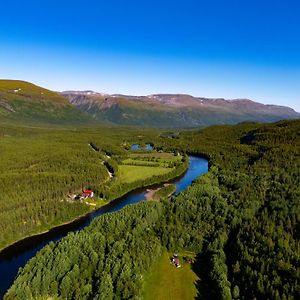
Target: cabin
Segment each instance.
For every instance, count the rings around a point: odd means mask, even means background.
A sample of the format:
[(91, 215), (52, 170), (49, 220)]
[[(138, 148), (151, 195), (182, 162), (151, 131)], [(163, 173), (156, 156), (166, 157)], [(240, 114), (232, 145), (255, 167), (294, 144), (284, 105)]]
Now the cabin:
[(83, 190), (83, 191), (81, 195), (81, 199), (93, 198), (94, 194), (92, 190)]

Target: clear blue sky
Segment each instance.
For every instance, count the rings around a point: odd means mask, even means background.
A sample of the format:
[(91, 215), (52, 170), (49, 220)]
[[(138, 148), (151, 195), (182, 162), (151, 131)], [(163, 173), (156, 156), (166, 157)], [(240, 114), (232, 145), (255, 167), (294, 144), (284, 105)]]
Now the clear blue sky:
[(102, 92), (136, 94), (169, 93), (187, 93), (197, 96), (234, 98), (245, 97), (265, 103), (288, 105), (300, 112), (300, 0), (229, 0), (141, 1), (48, 0), (40, 1), (35, 0), (19, 1), (10, 0), (1, 3), (0, 31), (0, 77), (27, 80), (54, 90), (73, 90), (91, 89)]

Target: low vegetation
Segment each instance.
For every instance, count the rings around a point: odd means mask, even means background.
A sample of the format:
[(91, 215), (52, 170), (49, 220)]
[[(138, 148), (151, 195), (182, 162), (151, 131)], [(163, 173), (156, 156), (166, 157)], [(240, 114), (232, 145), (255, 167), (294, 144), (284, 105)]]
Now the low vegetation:
[[(60, 299), (140, 299), (150, 285), (152, 294), (159, 295), (163, 293), (150, 277), (154, 267), (162, 261), (166, 252), (193, 251), (196, 255), (192, 268), (196, 275), (191, 275), (188, 289), (195, 295), (191, 285), (198, 275), (195, 285), (199, 297), (210, 299), (299, 299), (300, 283), (299, 263), (300, 259), (299, 246), (299, 229), (300, 163), (299, 159), (300, 141), (300, 120), (267, 125), (246, 123), (235, 126), (214, 126), (204, 130), (181, 133), (176, 139), (153, 137), (154, 144), (166, 151), (187, 151), (191, 153), (204, 155), (210, 159), (210, 171), (198, 179), (186, 190), (171, 200), (143, 202), (97, 218), (90, 225), (80, 232), (70, 234), (57, 243), (51, 243), (45, 247), (21, 269), (14, 283), (7, 293), (4, 299), (47, 299), (51, 297)], [(180, 288), (182, 281), (176, 279), (175, 287), (180, 295), (186, 293)], [(157, 276), (163, 277), (162, 273), (158, 272)]]

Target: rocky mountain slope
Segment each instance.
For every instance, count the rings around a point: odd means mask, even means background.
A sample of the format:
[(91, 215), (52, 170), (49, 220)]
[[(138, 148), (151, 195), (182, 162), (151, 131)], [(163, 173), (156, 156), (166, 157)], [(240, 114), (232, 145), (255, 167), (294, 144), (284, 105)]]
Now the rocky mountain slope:
[(216, 124), (233, 124), (245, 121), (266, 122), (272, 122), (284, 119), (296, 119), (300, 117), (300, 114), (288, 107), (272, 105), (266, 105), (246, 99), (241, 99), (227, 100), (220, 98), (214, 99), (194, 97), (189, 95), (179, 94), (160, 94), (145, 96), (111, 95), (103, 94), (90, 91), (66, 91), (61, 94), (80, 110), (89, 114), (96, 120), (100, 121), (105, 121), (120, 125), (131, 125), (151, 127), (189, 127), (206, 126)]

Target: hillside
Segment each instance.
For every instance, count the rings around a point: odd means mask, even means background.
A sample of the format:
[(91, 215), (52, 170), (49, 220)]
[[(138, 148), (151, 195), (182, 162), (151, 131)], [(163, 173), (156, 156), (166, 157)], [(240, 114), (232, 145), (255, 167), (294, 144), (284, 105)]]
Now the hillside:
[(85, 114), (81, 112), (67, 101), (66, 99), (57, 93), (48, 90), (28, 82), (16, 80), (0, 80), (0, 122), (7, 122), (31, 124), (44, 123), (56, 124), (69, 123), (69, 124), (76, 123), (84, 123), (88, 122), (90, 118)]
[(272, 122), (284, 119), (296, 119), (300, 117), (300, 114), (288, 107), (272, 105), (266, 105), (246, 99), (237, 99), (233, 100), (217, 99), (199, 98), (188, 95), (173, 94), (161, 94), (145, 96), (107, 95), (89, 91), (78, 92), (74, 91), (61, 92), (70, 102), (82, 111), (91, 115), (93, 119), (104, 121), (120, 125), (132, 125), (150, 127), (173, 128), (180, 128), (206, 126), (217, 124), (234, 124), (245, 121), (266, 122)]

